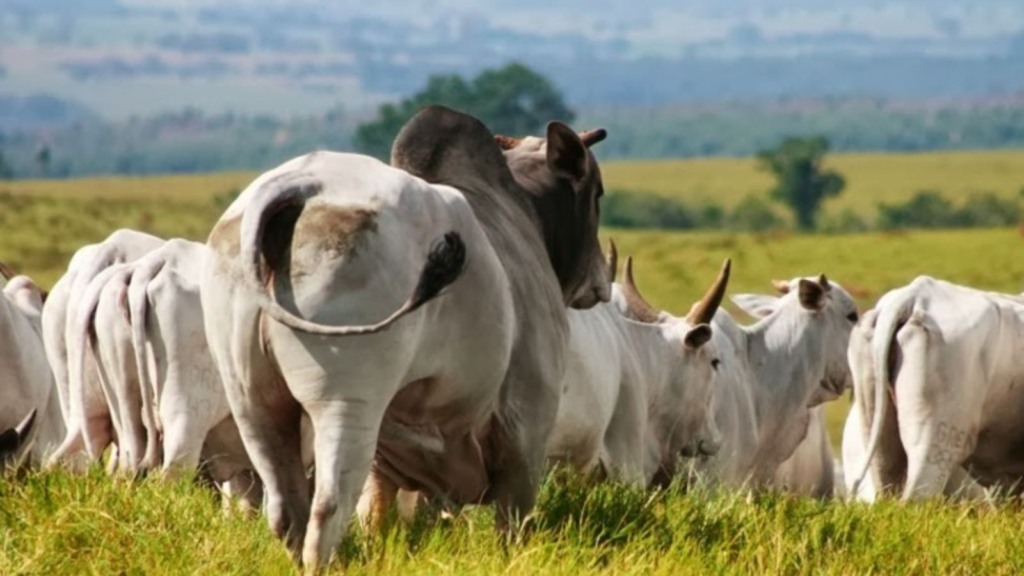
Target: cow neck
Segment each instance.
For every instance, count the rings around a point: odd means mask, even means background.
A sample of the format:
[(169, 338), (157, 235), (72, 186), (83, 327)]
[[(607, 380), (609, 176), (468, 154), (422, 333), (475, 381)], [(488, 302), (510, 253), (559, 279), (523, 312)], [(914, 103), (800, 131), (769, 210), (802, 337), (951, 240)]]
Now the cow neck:
[(578, 258), (579, 250), (575, 250), (572, 244), (573, 235), (571, 230), (566, 230), (574, 221), (573, 214), (558, 210), (558, 201), (554, 194), (550, 193), (539, 195), (525, 193), (528, 215), (544, 245), (549, 260), (564, 291), (574, 280), (574, 275), (578, 267)]
[[(647, 324), (626, 318), (611, 304), (601, 304), (616, 315), (619, 328), (625, 347), (636, 360), (630, 374), (631, 378), (643, 389), (649, 415), (656, 416), (665, 410), (666, 390), (670, 383), (670, 377), (679, 362), (681, 342), (676, 342), (665, 332), (672, 328), (665, 324)], [(672, 362), (666, 362), (666, 358), (671, 358)]]
[[(744, 330), (747, 335), (748, 355), (753, 375), (756, 381), (757, 401), (756, 410), (762, 435), (770, 438), (777, 429), (806, 407), (812, 385), (816, 387), (824, 376), (824, 358), (820, 339), (811, 330), (811, 316), (801, 310), (785, 307)], [(767, 418), (768, 413), (774, 417)]]

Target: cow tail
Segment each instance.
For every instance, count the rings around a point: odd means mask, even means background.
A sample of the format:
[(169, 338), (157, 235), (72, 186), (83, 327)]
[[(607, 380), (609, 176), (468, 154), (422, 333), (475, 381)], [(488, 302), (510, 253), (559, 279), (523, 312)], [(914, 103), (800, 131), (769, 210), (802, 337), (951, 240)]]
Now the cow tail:
[[(321, 187), (320, 180), (301, 174), (282, 181), (268, 183), (260, 189), (243, 213), (241, 225), (240, 254), (245, 274), (258, 299), (262, 311), (271, 318), (292, 329), (319, 335), (345, 336), (373, 334), (386, 329), (399, 319), (435, 297), (461, 275), (466, 266), (466, 252), (464, 242), (457, 231), (446, 232), (430, 249), (416, 285), (408, 299), (388, 317), (375, 324), (358, 326), (343, 326), (327, 325), (300, 318), (280, 305), (269, 290), (280, 263), (266, 262), (268, 272), (265, 278), (262, 272), (264, 264), (262, 248), (270, 219), (288, 208), (301, 208), (309, 198), (319, 193)], [(281, 219), (282, 225), (291, 227), (284, 236), (289, 237), (294, 230), (295, 219)]]
[[(158, 428), (156, 414), (156, 400), (158, 396), (150, 372), (146, 354), (148, 339), (148, 287), (153, 278), (163, 269), (165, 261), (161, 259), (157, 262), (135, 267), (128, 293), (129, 323), (131, 327), (133, 348), (137, 370), (143, 413), (147, 421), (146, 455), (158, 453), (155, 445), (159, 442)], [(160, 462), (150, 462), (149, 465), (158, 466)]]
[[(94, 320), (101, 292), (112, 275), (112, 268), (107, 268), (94, 277), (86, 286), (78, 305), (76, 317), (72, 320), (72, 339), (68, 343), (70, 406), (76, 406), (78, 411), (80, 431), (87, 450), (92, 448), (87, 419), (87, 387), (86, 366), (88, 355), (96, 352), (88, 350), (94, 347)], [(97, 459), (102, 456), (90, 453), (90, 459)], [(70, 429), (75, 423), (68, 422)], [(108, 406), (111, 399), (107, 398)], [(74, 413), (73, 409), (69, 412)]]
[[(880, 443), (889, 395), (887, 390), (892, 376), (889, 372), (889, 356), (898, 331), (908, 319), (912, 311), (914, 300), (912, 296), (908, 295), (899, 299), (892, 305), (881, 307), (878, 316), (875, 331), (871, 342), (875, 376), (874, 407), (867, 447), (863, 463), (852, 486), (850, 497), (856, 499), (860, 487), (870, 468), (870, 463)], [(881, 490), (881, 486), (875, 488)]]

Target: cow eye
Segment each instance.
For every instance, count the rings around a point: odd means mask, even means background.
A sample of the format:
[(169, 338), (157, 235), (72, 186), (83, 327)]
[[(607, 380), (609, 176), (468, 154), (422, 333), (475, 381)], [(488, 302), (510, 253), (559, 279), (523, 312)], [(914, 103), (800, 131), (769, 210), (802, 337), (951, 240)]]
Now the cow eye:
[(856, 323), (858, 320), (858, 315), (856, 311), (849, 313), (846, 318), (851, 322)]
[(711, 360), (711, 364), (713, 369), (717, 371), (718, 370), (721, 363), (720, 359), (716, 358)]

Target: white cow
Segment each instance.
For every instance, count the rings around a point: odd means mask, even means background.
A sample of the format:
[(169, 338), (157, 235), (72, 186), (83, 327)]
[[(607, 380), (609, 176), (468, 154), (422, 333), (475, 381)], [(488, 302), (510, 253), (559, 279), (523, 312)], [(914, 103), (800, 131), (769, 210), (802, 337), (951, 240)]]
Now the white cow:
[[(360, 155), (318, 152), (292, 160), (256, 178), (226, 211), (209, 236), (211, 252), (201, 285), (207, 336), (246, 448), (265, 486), (267, 516), (273, 530), (308, 567), (323, 565), (340, 541), (373, 464), (374, 491), (383, 507), (399, 487), (463, 503), (496, 502), (501, 525), (532, 508), (545, 465), (545, 445), (555, 420), (568, 338), (567, 303), (586, 308), (610, 297), (596, 232), (600, 171), (587, 146), (604, 138), (604, 131), (578, 135), (563, 124), (550, 123), (546, 139), (497, 140), (477, 119), (434, 105), (419, 112), (399, 133), (392, 152), (393, 167)], [(315, 476), (312, 506), (300, 453), (300, 414), (309, 415), (315, 435)]]
[(0, 302), (0, 390), (2, 397), (0, 404), (0, 430), (4, 431), (0, 438), (0, 462), (26, 455), (28, 465), (40, 464), (46, 453), (54, 449), (64, 434), (64, 423), (42, 341), (40, 319), (43, 307), (44, 292), (27, 276), (5, 277), (12, 271), (4, 265), (0, 277), (6, 282)]
[[(131, 230), (122, 229), (116, 231), (101, 243), (86, 246), (78, 250), (72, 258), (66, 273), (54, 286), (42, 314), (43, 333), (47, 356), (54, 375), (60, 403), (67, 427), (67, 433), (62, 444), (49, 460), (49, 466), (74, 457), (84, 449), (95, 459), (101, 455), (101, 446), (108, 445), (112, 437), (112, 425), (106, 401), (102, 393), (94, 364), (88, 363), (80, 379), (72, 383), (69, 377), (69, 354), (79, 359), (85, 352), (70, 347), (87, 344), (80, 339), (72, 341), (72, 334), (75, 330), (72, 320), (78, 317), (78, 302), (89, 284), (101, 271), (114, 264), (133, 260), (162, 244), (163, 240), (151, 235)], [(72, 405), (71, 395), (77, 395), (81, 400)]]
[(842, 287), (829, 281), (823, 275), (816, 279), (797, 278), (786, 282), (774, 282), (782, 297), (762, 295), (736, 295), (731, 299), (742, 309), (761, 320), (752, 326), (740, 326), (725, 310), (720, 310), (711, 324), (721, 363), (718, 370), (715, 403), (716, 421), (724, 442), (718, 453), (697, 463), (696, 471), (712, 482), (735, 486), (747, 484), (754, 488), (771, 487), (778, 467), (790, 457), (807, 433), (813, 407), (838, 397), (852, 379), (846, 355), (850, 331), (858, 319), (854, 301)]
[[(126, 397), (135, 410), (120, 416), (132, 422), (123, 428), (126, 435), (145, 434), (137, 438), (124, 438), (127, 445), (146, 446), (144, 468), (161, 464), (162, 472), (171, 477), (197, 468), (201, 460), (206, 461), (213, 480), (219, 484), (233, 481), (232, 490), (247, 490), (238, 483), (249, 483), (252, 467), (233, 421), (217, 368), (210, 353), (205, 332), (199, 283), (208, 248), (205, 244), (179, 239), (173, 239), (133, 263), (127, 297), (130, 325), (130, 346), (133, 356), (134, 378), (124, 378), (123, 382), (137, 384), (137, 389), (116, 389), (115, 394)], [(153, 407), (154, 414), (144, 415), (140, 409), (144, 404)], [(252, 503), (258, 506), (259, 490), (251, 494)], [(143, 396), (149, 396), (149, 402), (137, 401)]]
[[(650, 307), (635, 307), (642, 300), (633, 280), (631, 258), (626, 260), (624, 284), (613, 284), (613, 298), (628, 307), (632, 302), (641, 322), (624, 316), (614, 303), (600, 304), (589, 310), (570, 310), (569, 317), (571, 333), (568, 362), (556, 424), (548, 445), (548, 459), (567, 463), (582, 473), (601, 472), (606, 476), (646, 487), (658, 477), (662, 480), (673, 476), (681, 452), (696, 448), (703, 453), (713, 453), (719, 439), (712, 410), (717, 351), (712, 343), (710, 323), (725, 293), (729, 274), (728, 259), (714, 284), (686, 317), (675, 317), (665, 312), (649, 315)], [(614, 245), (611, 269), (614, 280)]]
[(823, 404), (810, 409), (810, 419), (806, 435), (789, 458), (780, 465), (775, 474), (774, 485), (779, 488), (794, 493), (823, 499), (833, 496), (836, 491), (836, 464), (827, 430)]
[(854, 473), (851, 492), (857, 498), (861, 481), (870, 470), (874, 491), (900, 490), (905, 501), (955, 492), (968, 497), (984, 497), (984, 492), (971, 478), (986, 487), (997, 485), (1019, 491), (1024, 474), (1024, 455), (1020, 450), (1024, 429), (1018, 414), (1024, 403), (1024, 365), (1019, 360), (1024, 354), (1024, 297), (977, 290), (921, 275), (905, 287), (888, 292), (876, 303), (877, 315), (869, 351), (851, 350), (851, 358), (870, 362), (854, 371), (855, 399), (860, 418), (847, 421), (851, 447), (869, 429), (862, 459)]

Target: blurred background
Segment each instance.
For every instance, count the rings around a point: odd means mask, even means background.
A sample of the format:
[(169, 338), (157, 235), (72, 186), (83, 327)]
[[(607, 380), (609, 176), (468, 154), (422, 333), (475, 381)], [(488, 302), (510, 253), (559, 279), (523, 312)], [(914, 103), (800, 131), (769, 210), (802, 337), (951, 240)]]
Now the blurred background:
[[(614, 136), (600, 148), (604, 159), (750, 155), (792, 133), (824, 134), (834, 150), (919, 150), (1016, 146), (1024, 143), (1024, 5), (1018, 0), (931, 1), (799, 0), (588, 1), (390, 0), (384, 2), (271, 0), (0, 0), (0, 135), (8, 175), (65, 177), (97, 173), (129, 174), (265, 168), (312, 147), (387, 149), (388, 136), (356, 138), (357, 127), (377, 116), (379, 104), (398, 101), (425, 90), (433, 75), (437, 81), (430, 96), (464, 104), (476, 97), (504, 95), (504, 109), (531, 108), (537, 121), (509, 122), (510, 127), (532, 132), (552, 115), (611, 128)], [(475, 87), (473, 80), (486, 70), (506, 72)]]
[[(637, 256), (637, 281), (653, 304), (682, 314), (703, 291), (727, 255), (735, 262), (730, 292), (767, 292), (770, 279), (826, 273), (849, 289), (865, 309), (886, 291), (924, 273), (982, 288), (1012, 292), (1024, 289), (1021, 213), (1024, 194), (1024, 3), (1019, 0), (756, 0), (547, 0), (405, 0), (324, 2), (265, 0), (0, 0), (0, 258), (49, 286), (62, 274), (73, 252), (121, 227), (202, 240), (228, 204), (259, 172), (315, 148), (359, 151), (387, 159), (392, 138), (404, 121), (426, 102), (444, 103), (477, 115), (498, 133), (539, 134), (550, 119), (566, 120), (579, 129), (605, 126), (610, 137), (597, 147), (607, 192), (602, 204), (602, 236), (614, 235), (623, 253)], [(837, 442), (846, 402), (828, 408), (832, 440)]]

